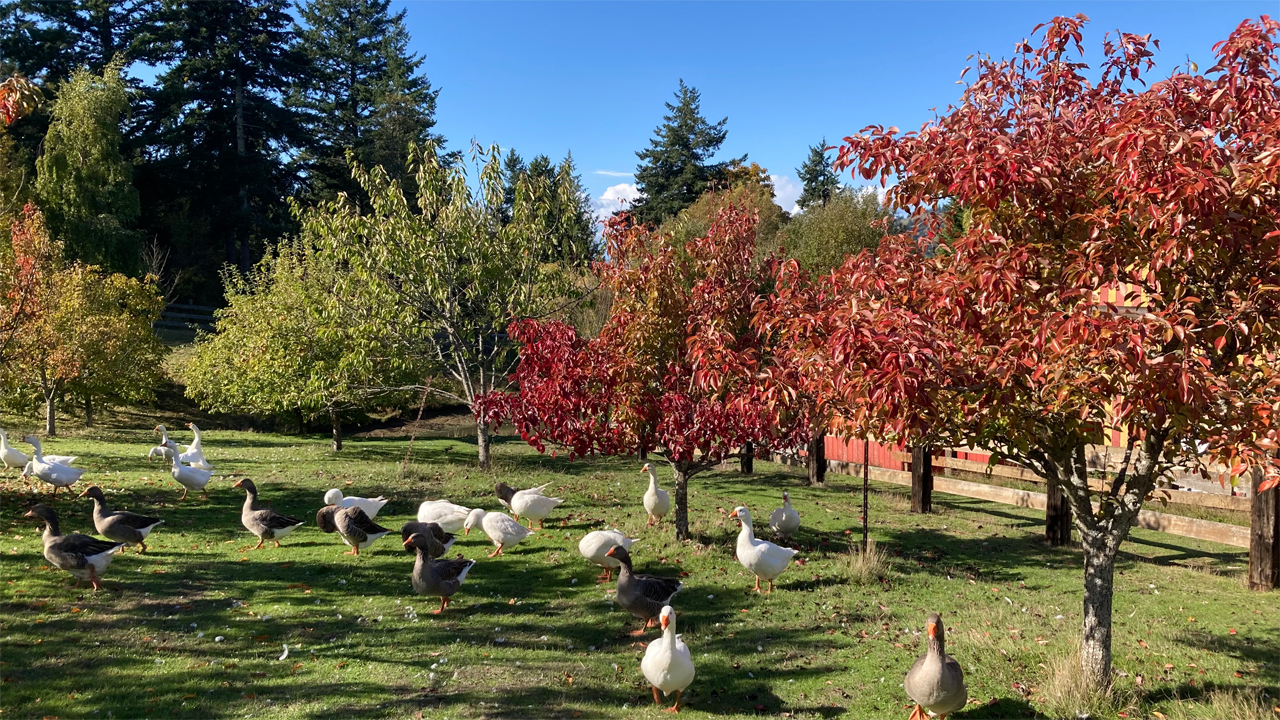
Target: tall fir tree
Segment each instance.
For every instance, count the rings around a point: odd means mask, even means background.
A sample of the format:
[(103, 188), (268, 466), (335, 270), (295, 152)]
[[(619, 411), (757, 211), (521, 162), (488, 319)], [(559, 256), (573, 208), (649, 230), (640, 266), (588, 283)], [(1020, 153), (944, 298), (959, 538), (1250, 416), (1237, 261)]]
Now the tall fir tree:
[(25, 75), (40, 79), (48, 88), (69, 78), (74, 71), (84, 68), (98, 74), (117, 56), (122, 57), (125, 67), (134, 61), (148, 59), (153, 42), (160, 0), (18, 0), (0, 6), (0, 60)]
[(287, 0), (201, 2), (193, 0), (165, 0), (157, 58), (169, 67), (159, 78), (144, 116), (144, 138), (147, 156), (137, 178), (149, 235), (169, 239), (177, 263), (200, 268), (203, 284), (190, 292), (210, 302), (221, 296), (217, 270), (224, 261), (248, 272), (263, 241), (274, 239), (293, 226), (285, 199), (294, 193), (297, 184), (285, 161), (303, 142), (296, 113), (281, 102), (305, 67), (293, 41)]
[(803, 185), (802, 194), (796, 202), (802, 210), (814, 205), (825, 205), (839, 188), (839, 178), (826, 156), (826, 143), (825, 136), (818, 145), (810, 146), (806, 161), (796, 170)]
[(553, 249), (544, 259), (550, 262), (563, 262), (575, 267), (585, 267), (587, 263), (599, 258), (601, 247), (596, 235), (597, 228), (590, 196), (582, 182), (571, 154), (556, 166), (547, 155), (540, 154), (527, 164), (515, 150), (509, 150), (502, 160), (503, 188), (503, 201), (498, 213), (503, 225), (511, 222), (517, 192), (522, 178), (546, 185), (553, 199), (546, 210), (552, 215), (547, 224), (556, 235)]
[(403, 180), (409, 143), (422, 144), (430, 138), (442, 145), (442, 138), (431, 135), (438, 93), (421, 73), (422, 59), (408, 51), (409, 35), (404, 23), (405, 10), (391, 14), (388, 0), (310, 0), (298, 8), (298, 49), (310, 66), (293, 88), (287, 102), (298, 110), (309, 140), (299, 159), (311, 190), (318, 196), (329, 200), (339, 192), (355, 193), (359, 187), (353, 182), (345, 152), (351, 151), (362, 166), (382, 165), (393, 178)]
[(691, 205), (706, 191), (710, 183), (721, 178), (730, 166), (743, 163), (747, 156), (717, 163), (710, 162), (727, 137), (727, 117), (712, 125), (701, 115), (699, 90), (688, 86), (681, 78), (675, 104), (666, 103), (669, 114), (665, 115), (663, 124), (656, 128), (648, 149), (636, 153), (640, 161), (634, 176), (642, 196), (631, 208), (631, 214), (639, 221), (656, 225)]

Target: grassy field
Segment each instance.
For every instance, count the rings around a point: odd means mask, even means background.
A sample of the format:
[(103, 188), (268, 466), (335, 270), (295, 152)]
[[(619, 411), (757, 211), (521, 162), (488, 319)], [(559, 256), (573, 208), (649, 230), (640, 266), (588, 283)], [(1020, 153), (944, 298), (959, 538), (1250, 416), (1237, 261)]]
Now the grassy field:
[[(251, 476), (274, 507), (309, 521), (279, 548), (249, 549), (257, 542), (238, 523), (244, 494), (219, 477), (210, 485), (210, 499), (176, 502), (180, 489), (162, 468), (143, 459), (154, 439), (146, 430), (75, 431), (46, 443), (47, 452), (81, 455), (88, 483), (103, 486), (112, 505), (164, 517), (145, 556), (131, 550), (115, 559), (100, 593), (71, 589), (69, 575), (49, 568), (41, 555), (39, 526), (21, 516), (34, 497), (11, 477), (0, 486), (4, 590), (0, 620), (1, 718), (657, 717), (638, 665), (644, 648), (625, 633), (637, 628), (575, 550), (587, 530), (615, 526), (642, 540), (632, 549), (639, 572), (688, 575), (676, 603), (680, 629), (694, 654), (698, 675), (687, 697), (689, 715), (793, 717), (906, 718), (909, 709), (901, 678), (923, 647), (920, 633), (927, 612), (939, 611), (948, 625), (948, 648), (965, 668), (972, 704), (952, 718), (1053, 717), (1070, 705), (1072, 639), (1079, 634), (1082, 571), (1079, 551), (1047, 548), (1038, 539), (1042, 519), (1033, 511), (936, 493), (933, 515), (910, 515), (905, 488), (876, 484), (871, 500), (872, 534), (888, 557), (882, 567), (863, 574), (850, 564), (849, 541), (859, 536), (859, 500), (852, 479), (833, 475), (827, 488), (810, 489), (794, 471), (760, 461), (752, 478), (725, 471), (694, 479), (691, 498), (694, 541), (677, 545), (670, 522), (648, 529), (639, 501), (646, 482), (631, 459), (570, 461), (537, 455), (517, 440), (499, 441), (492, 473), (474, 470), (474, 445), (464, 440), (418, 438), (405, 471), (406, 438), (354, 439), (336, 456), (323, 438), (209, 430), (205, 451), (218, 470)], [(1120, 562), (1115, 601), (1116, 704), (1102, 715), (1165, 718), (1280, 717), (1278, 596), (1247, 593), (1239, 580), (1248, 558), (1236, 549), (1138, 530)], [(344, 557), (341, 541), (314, 529), (314, 514), (327, 487), (392, 499), (378, 520), (397, 529), (423, 498), (445, 497), (465, 505), (498, 508), (490, 488), (499, 479), (521, 488), (546, 482), (567, 501), (544, 530), (496, 560), (484, 535), (461, 538), (454, 550), (481, 561), (443, 617), (428, 615), (437, 602), (413, 595), (409, 580), (412, 558), (389, 538), (358, 558)], [(790, 567), (771, 596), (758, 596), (731, 553), (737, 525), (724, 514), (740, 503), (752, 508), (759, 531), (786, 488), (805, 525), (796, 540), (807, 563)], [(92, 531), (89, 502), (60, 495), (55, 505), (67, 531)]]

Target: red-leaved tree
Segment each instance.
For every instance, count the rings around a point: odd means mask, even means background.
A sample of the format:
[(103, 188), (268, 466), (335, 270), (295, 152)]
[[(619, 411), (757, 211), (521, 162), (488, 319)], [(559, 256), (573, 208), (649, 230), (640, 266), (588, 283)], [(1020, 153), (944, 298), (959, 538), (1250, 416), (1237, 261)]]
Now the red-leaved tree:
[(756, 259), (755, 213), (733, 204), (719, 211), (706, 235), (680, 243), (619, 216), (606, 224), (607, 260), (596, 268), (602, 283), (615, 296), (610, 314), (598, 338), (581, 338), (571, 327), (557, 322), (520, 321), (512, 325), (511, 334), (520, 344), (520, 361), (513, 378), (518, 390), (485, 397), (481, 415), (490, 422), (511, 422), (525, 440), (543, 452), (549, 444), (567, 449), (572, 456), (633, 454), (637, 449), (660, 452), (673, 469), (677, 540), (690, 538), (687, 495), (688, 479), (740, 453), (746, 443), (765, 446), (803, 442), (804, 423), (795, 422), (765, 395), (762, 373), (766, 350), (750, 326), (753, 306), (769, 288), (772, 263)]
[[(1111, 603), (1115, 557), (1144, 502), (1179, 465), (1230, 479), (1260, 466), (1273, 486), (1280, 468), (1270, 456), (1279, 441), (1274, 420), (1280, 412), (1280, 97), (1275, 39), (1280, 26), (1268, 18), (1243, 23), (1215, 49), (1218, 63), (1202, 75), (1192, 66), (1147, 86), (1154, 40), (1127, 33), (1107, 38), (1097, 80), (1086, 78), (1082, 44), (1083, 15), (1049, 22), (1038, 46), (1020, 42), (1012, 60), (981, 59), (959, 103), (915, 132), (872, 127), (844, 140), (837, 164), (869, 178), (897, 179), (887, 198), (929, 230), (921, 237), (887, 237), (876, 254), (851, 258), (825, 285), (826, 300), (814, 307), (827, 331), (805, 360), (849, 421), (881, 439), (928, 433), (941, 441), (982, 447), (1022, 463), (1064, 491), (1085, 551), (1082, 668), (1088, 680), (1102, 688), (1111, 675)], [(1130, 438), (1122, 463), (1102, 481), (1090, 481), (1085, 449), (1115, 427)], [(951, 202), (965, 209), (963, 227), (944, 230), (934, 222)], [(809, 302), (782, 274), (778, 290)]]

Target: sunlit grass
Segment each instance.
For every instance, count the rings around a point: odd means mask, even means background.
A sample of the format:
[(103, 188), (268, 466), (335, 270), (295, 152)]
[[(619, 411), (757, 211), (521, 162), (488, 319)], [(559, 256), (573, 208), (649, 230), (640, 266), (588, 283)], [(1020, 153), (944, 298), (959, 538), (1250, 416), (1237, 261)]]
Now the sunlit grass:
[[(594, 580), (598, 570), (577, 556), (576, 541), (589, 530), (612, 525), (641, 540), (631, 549), (639, 572), (688, 576), (675, 604), (699, 673), (687, 697), (690, 714), (906, 718), (902, 676), (923, 648), (919, 632), (929, 611), (944, 614), (951, 652), (964, 665), (973, 702), (958, 718), (1052, 715), (1042, 697), (1056, 659), (1069, 652), (1080, 624), (1081, 560), (1077, 550), (1048, 548), (1039, 539), (1041, 520), (1035, 511), (935, 493), (936, 515), (906, 513), (902, 488), (874, 483), (869, 510), (878, 559), (849, 556), (850, 541), (860, 538), (860, 480), (829, 476), (827, 488), (811, 488), (792, 470), (759, 461), (755, 477), (728, 471), (696, 477), (691, 484), (693, 542), (675, 543), (670, 522), (648, 529), (640, 500), (646, 482), (631, 459), (571, 461), (536, 455), (516, 439), (498, 443), (494, 472), (477, 472), (470, 440), (418, 438), (403, 476), (406, 438), (354, 439), (336, 456), (323, 438), (209, 430), (205, 450), (220, 472), (244, 472), (276, 508), (309, 521), (278, 549), (249, 550), (256, 541), (238, 523), (243, 494), (216, 478), (208, 500), (175, 501), (180, 491), (161, 466), (144, 460), (153, 438), (145, 429), (70, 431), (71, 437), (49, 440), (46, 451), (81, 455), (86, 481), (106, 488), (109, 503), (165, 517), (145, 556), (129, 550), (110, 567), (104, 592), (71, 589), (68, 575), (44, 568), (37, 525), (21, 517), (33, 497), (11, 477), (0, 485), (4, 604), (0, 622), (0, 714), (4, 717), (411, 717), (658, 717), (638, 666), (644, 649), (625, 633), (638, 627)], [(1275, 699), (1280, 645), (1275, 596), (1247, 593), (1239, 582), (1244, 552), (1157, 533), (1136, 530), (1117, 573), (1115, 656), (1118, 686), (1143, 678), (1138, 716), (1207, 717), (1234, 698)], [(520, 488), (547, 482), (566, 503), (536, 535), (493, 561), (485, 537), (462, 537), (454, 551), (481, 560), (443, 617), (426, 614), (437, 604), (411, 593), (411, 557), (391, 538), (352, 559), (335, 536), (319, 534), (312, 522), (325, 488), (391, 498), (378, 521), (398, 527), (426, 496), (497, 509), (491, 486), (499, 479)], [(803, 551), (769, 596), (751, 593), (752, 580), (732, 557), (736, 525), (724, 512), (743, 503), (760, 519), (779, 504), (787, 489), (804, 525), (792, 542)], [(68, 531), (90, 531), (89, 502), (60, 495), (55, 505)], [(136, 428), (150, 428), (156, 418), (136, 418)]]

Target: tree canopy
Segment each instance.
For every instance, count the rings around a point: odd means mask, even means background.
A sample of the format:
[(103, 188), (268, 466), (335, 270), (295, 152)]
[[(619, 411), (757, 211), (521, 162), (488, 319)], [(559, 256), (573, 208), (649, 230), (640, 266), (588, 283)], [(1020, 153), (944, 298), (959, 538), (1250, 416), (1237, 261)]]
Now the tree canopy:
[(803, 210), (815, 205), (825, 205), (840, 187), (839, 178), (826, 155), (828, 146), (825, 136), (818, 145), (809, 147), (809, 153), (805, 161), (797, 170), (797, 175), (803, 185), (802, 192), (797, 201), (798, 206)]

